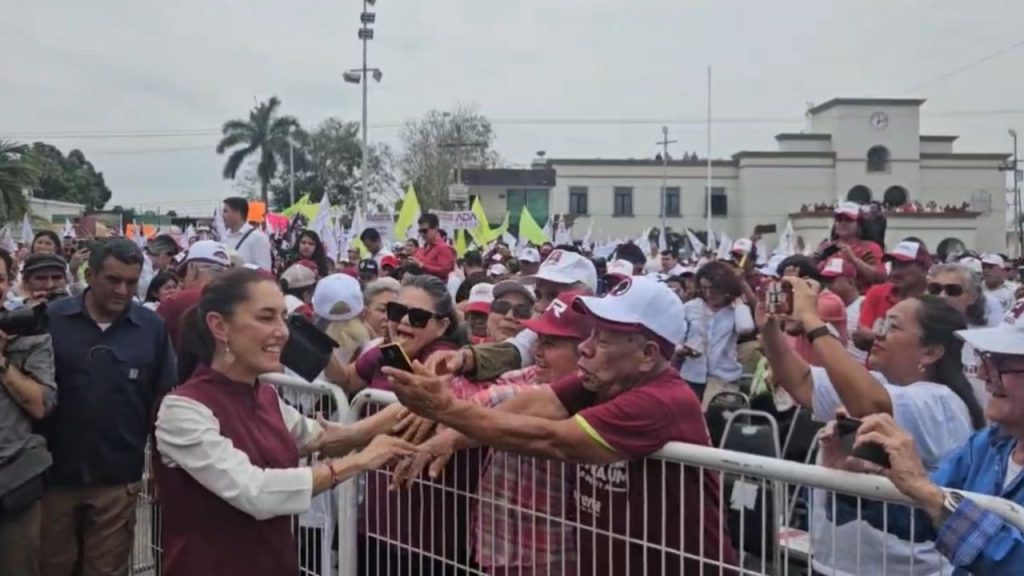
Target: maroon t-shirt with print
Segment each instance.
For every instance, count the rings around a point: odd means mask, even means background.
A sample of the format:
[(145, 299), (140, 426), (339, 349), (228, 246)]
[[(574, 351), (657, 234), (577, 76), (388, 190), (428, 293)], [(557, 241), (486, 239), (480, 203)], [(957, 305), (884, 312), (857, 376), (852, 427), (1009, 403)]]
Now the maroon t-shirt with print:
[[(674, 369), (668, 369), (653, 379), (599, 404), (594, 394), (585, 389), (579, 376), (566, 377), (552, 386), (561, 403), (597, 441), (610, 447), (623, 457), (623, 461), (608, 465), (580, 465), (575, 496), (578, 512), (580, 573), (599, 575), (685, 574), (729, 574), (731, 570), (719, 571), (718, 559), (735, 567), (736, 558), (719, 504), (720, 475), (713, 471), (645, 458), (671, 441), (710, 446), (709, 435), (699, 400)], [(689, 555), (681, 567), (681, 551)], [(701, 564), (699, 558), (714, 561)]]

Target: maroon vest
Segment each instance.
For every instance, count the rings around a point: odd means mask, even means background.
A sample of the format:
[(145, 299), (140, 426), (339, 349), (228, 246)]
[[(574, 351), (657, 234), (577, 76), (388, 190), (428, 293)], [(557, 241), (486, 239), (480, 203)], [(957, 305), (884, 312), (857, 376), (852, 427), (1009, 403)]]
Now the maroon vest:
[[(236, 574), (250, 576), (294, 574), (298, 569), (297, 545), (291, 531), (291, 516), (282, 516), (260, 521), (234, 507), (205, 488), (181, 468), (170, 468), (157, 464), (155, 468), (162, 510), (163, 575), (168, 576), (231, 575)], [(250, 386), (230, 380), (206, 366), (200, 366), (189, 380), (170, 394), (195, 400), (210, 409), (219, 422), (221, 435), (229, 439), (236, 448), (246, 453), (254, 466), (270, 469), (293, 468), (299, 465), (299, 453), (294, 439), (285, 426), (280, 411), (276, 389), (267, 385)]]

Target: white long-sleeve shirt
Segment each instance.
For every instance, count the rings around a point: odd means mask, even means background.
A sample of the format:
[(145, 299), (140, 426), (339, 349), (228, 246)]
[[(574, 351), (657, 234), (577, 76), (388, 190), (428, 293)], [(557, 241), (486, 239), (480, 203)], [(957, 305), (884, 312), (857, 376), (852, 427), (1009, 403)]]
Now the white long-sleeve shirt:
[(699, 297), (684, 303), (684, 321), (688, 322), (686, 344), (695, 350), (703, 353), (699, 356), (687, 358), (681, 367), (681, 374), (686, 381), (697, 383), (706, 383), (710, 377), (718, 378), (727, 382), (736, 382), (742, 374), (742, 367), (738, 360), (737, 351), (738, 335), (752, 333), (756, 327), (749, 307), (740, 299), (736, 299), (732, 305), (714, 311)]
[[(313, 477), (311, 468), (264, 469), (253, 465), (247, 454), (236, 448), (230, 440), (221, 434), (219, 422), (211, 410), (200, 402), (180, 396), (170, 395), (163, 400), (158, 413), (155, 436), (162, 462), (167, 466), (183, 469), (205, 488), (235, 507), (259, 520), (285, 515), (294, 515), (308, 510), (312, 502)], [(280, 401), (282, 418), (300, 450), (310, 444), (321, 432), (321, 425)]]
[[(244, 263), (253, 264), (267, 271), (272, 271), (271, 243), (269, 237), (260, 230), (254, 230), (251, 224), (246, 223), (237, 231), (233, 232), (229, 230), (222, 241), (225, 246), (237, 253)], [(254, 231), (242, 243), (242, 240), (250, 230)]]

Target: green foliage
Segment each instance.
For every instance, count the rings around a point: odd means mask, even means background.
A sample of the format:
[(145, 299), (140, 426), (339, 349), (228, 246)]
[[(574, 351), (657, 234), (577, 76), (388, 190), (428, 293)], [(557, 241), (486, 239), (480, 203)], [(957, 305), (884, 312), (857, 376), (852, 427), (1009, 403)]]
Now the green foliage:
[(22, 218), (27, 208), (27, 200), (23, 192), (25, 188), (30, 188), (36, 183), (38, 175), (37, 169), (26, 158), (28, 147), (0, 139), (0, 222), (6, 222)]
[(261, 199), (267, 203), (270, 184), (278, 172), (280, 166), (287, 165), (289, 158), (289, 137), (298, 135), (301, 130), (298, 120), (290, 116), (278, 116), (278, 109), (281, 103), (277, 97), (271, 97), (268, 101), (257, 104), (250, 113), (248, 119), (237, 119), (226, 122), (222, 128), (223, 137), (216, 148), (218, 155), (231, 150), (223, 169), (223, 176), (227, 179), (234, 179), (243, 163), (250, 158), (256, 158), (256, 171), (261, 187)]
[(456, 169), (460, 164), (464, 168), (492, 168), (500, 165), (501, 159), (493, 149), (495, 135), (489, 120), (472, 108), (460, 107), (450, 112), (430, 111), (421, 118), (408, 120), (402, 128), (401, 135), (404, 150), (398, 163), (404, 179), (414, 185), (422, 208), (448, 208), (447, 187), (454, 182)]
[(110, 200), (112, 193), (106, 183), (102, 172), (97, 171), (80, 150), (71, 150), (66, 156), (55, 146), (42, 142), (34, 142), (22, 156), (22, 160), (30, 164), (36, 175), (31, 187), (33, 196), (40, 198), (84, 204), (88, 210), (100, 210)]

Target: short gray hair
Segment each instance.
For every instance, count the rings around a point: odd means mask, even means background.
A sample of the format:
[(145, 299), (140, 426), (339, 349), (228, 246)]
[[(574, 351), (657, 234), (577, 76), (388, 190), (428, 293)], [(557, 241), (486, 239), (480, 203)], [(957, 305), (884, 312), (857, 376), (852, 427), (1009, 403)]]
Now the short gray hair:
[(400, 282), (390, 277), (384, 277), (368, 284), (364, 291), (364, 305), (369, 305), (371, 301), (380, 295), (386, 293), (390, 293), (396, 296), (401, 286)]
[(971, 303), (966, 309), (965, 316), (969, 324), (977, 326), (985, 326), (987, 322), (987, 306), (986, 297), (982, 287), (982, 277), (977, 271), (965, 265), (957, 263), (941, 263), (933, 266), (928, 273), (929, 280), (942, 273), (956, 273), (967, 283), (967, 289), (973, 296)]

